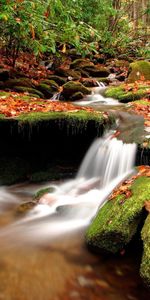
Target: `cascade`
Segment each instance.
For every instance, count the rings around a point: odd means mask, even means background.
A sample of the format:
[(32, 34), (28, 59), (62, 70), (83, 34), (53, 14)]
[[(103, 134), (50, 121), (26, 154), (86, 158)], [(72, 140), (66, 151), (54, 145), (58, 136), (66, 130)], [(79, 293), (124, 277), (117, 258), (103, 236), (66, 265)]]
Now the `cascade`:
[(102, 138), (97, 138), (93, 143), (84, 158), (75, 179), (66, 182), (59, 185), (54, 185), (54, 192), (45, 195), (40, 199), (40, 203), (35, 206), (25, 217), (15, 222), (0, 232), (0, 237), (4, 236), (10, 238), (15, 235), (22, 239), (37, 243), (40, 241), (40, 243), (48, 239), (55, 239), (65, 234), (70, 233), (87, 226), (96, 213), (99, 208), (106, 202), (109, 195), (116, 186), (134, 172), (134, 164), (136, 152), (136, 143), (131, 143), (127, 144), (113, 137), (113, 132), (109, 132)]

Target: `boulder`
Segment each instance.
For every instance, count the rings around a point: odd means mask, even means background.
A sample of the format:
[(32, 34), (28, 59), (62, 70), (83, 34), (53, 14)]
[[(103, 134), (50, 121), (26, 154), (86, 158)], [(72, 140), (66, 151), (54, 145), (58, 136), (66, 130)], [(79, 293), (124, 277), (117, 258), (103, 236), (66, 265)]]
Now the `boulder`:
[(110, 73), (106, 67), (94, 66), (90, 66), (86, 67), (86, 66), (81, 68), (83, 69), (83, 70), (87, 72), (88, 72), (88, 74), (92, 77), (105, 77), (109, 76)]
[(129, 67), (128, 78), (127, 77), (127, 82), (132, 83), (136, 81), (141, 79), (142, 76), (145, 80), (150, 80), (150, 62), (146, 61), (136, 61), (132, 63), (131, 63)]
[(85, 59), (81, 58), (82, 59), (77, 59), (73, 61), (70, 65), (70, 68), (73, 69), (81, 68), (86, 67), (94, 66), (93, 61), (92, 63), (89, 59)]
[(47, 98), (51, 98), (53, 96), (54, 92), (51, 87), (47, 84), (43, 83), (40, 83), (37, 88), (40, 92), (42, 92), (46, 99)]
[(69, 100), (72, 96), (74, 94), (78, 92), (82, 93), (83, 95), (90, 94), (91, 94), (91, 91), (82, 84), (83, 83), (71, 81), (63, 85), (63, 89), (62, 94), (65, 100)]
[(121, 194), (115, 196), (104, 205), (99, 211), (97, 215), (89, 227), (86, 236), (86, 241), (88, 245), (92, 246), (107, 252), (116, 253), (122, 250), (131, 240), (136, 233), (139, 225), (142, 220), (144, 216), (144, 202), (150, 199), (150, 178), (145, 176), (141, 176), (136, 179), (128, 190), (124, 185), (124, 189)]
[(36, 89), (28, 87), (20, 86), (16, 86), (12, 89), (17, 92), (23, 92), (21, 93), (26, 92), (30, 94), (34, 95), (38, 94), (36, 95), (40, 96), (40, 98), (44, 98), (44, 94), (40, 91)]
[(60, 86), (66, 83), (67, 80), (60, 76), (54, 75), (49, 75), (48, 78), (49, 80), (53, 80), (54, 81)]
[(71, 70), (72, 69), (67, 69), (57, 68), (55, 71), (55, 73), (56, 75), (68, 78), (71, 78), (71, 80), (76, 80), (80, 79), (81, 75), (79, 71)]
[(40, 84), (44, 84), (49, 85), (50, 88), (52, 92), (58, 91), (59, 90), (59, 86), (54, 80), (44, 79), (46, 80), (42, 80), (40, 83)]
[(117, 99), (121, 102), (123, 103), (127, 103), (131, 101), (134, 101), (140, 99), (144, 97), (149, 97), (149, 87), (147, 83), (139, 84), (138, 88), (135, 92), (135, 89), (134, 84), (132, 84), (128, 85), (128, 89), (126, 88), (126, 84), (122, 84), (116, 87), (108, 87), (105, 92), (105, 96), (107, 97), (111, 97), (112, 98)]
[(73, 94), (70, 98), (71, 101), (76, 101), (84, 98), (84, 94), (81, 92), (77, 92)]
[(33, 88), (36, 86), (32, 83), (31, 79), (27, 78), (20, 78), (18, 79), (10, 79), (5, 82), (5, 86), (6, 88), (10, 88), (10, 89), (16, 86), (20, 86), (25, 87)]

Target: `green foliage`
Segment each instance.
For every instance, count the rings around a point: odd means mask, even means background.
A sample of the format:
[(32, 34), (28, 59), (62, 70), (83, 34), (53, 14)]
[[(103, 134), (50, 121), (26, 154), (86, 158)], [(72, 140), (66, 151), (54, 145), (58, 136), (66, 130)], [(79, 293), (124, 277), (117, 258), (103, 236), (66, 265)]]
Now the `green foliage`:
[[(119, 50), (126, 48), (127, 43), (132, 42), (133, 34), (129, 34), (132, 27), (132, 21), (130, 24), (127, 12), (129, 1), (120, 1), (121, 4), (117, 9), (114, 5), (114, 1), (110, 0), (36, 0), (32, 1), (28, 0), (1, 0), (0, 9), (0, 33), (2, 46), (6, 48), (6, 54), (12, 58), (13, 66), (20, 50), (28, 50), (34, 52), (35, 55), (38, 56), (45, 52), (53, 53), (57, 53), (57, 44), (61, 45), (68, 44), (74, 46), (78, 51), (84, 55), (92, 52), (97, 53), (99, 47), (104, 49), (102, 50), (111, 54), (114, 54), (115, 49)], [(149, 14), (149, 9), (148, 7), (145, 13)]]

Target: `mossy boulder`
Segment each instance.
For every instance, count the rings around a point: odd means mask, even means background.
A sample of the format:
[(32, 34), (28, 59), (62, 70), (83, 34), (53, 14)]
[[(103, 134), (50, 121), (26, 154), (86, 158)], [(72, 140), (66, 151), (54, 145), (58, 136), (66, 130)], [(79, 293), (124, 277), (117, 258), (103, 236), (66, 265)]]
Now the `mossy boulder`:
[(81, 76), (80, 72), (78, 71), (80, 70), (74, 71), (76, 70), (67, 69), (59, 68), (55, 70), (55, 74), (59, 76), (61, 76), (67, 78), (71, 78), (71, 80), (79, 80)]
[(22, 86), (14, 86), (13, 89), (14, 91), (19, 92), (26, 92), (33, 95), (33, 94), (36, 95), (37, 94), (40, 98), (44, 98), (44, 94), (40, 91), (36, 89)]
[(52, 187), (47, 187), (42, 189), (41, 189), (37, 191), (33, 197), (33, 200), (36, 201), (40, 200), (41, 197), (48, 193), (52, 193), (54, 190), (54, 188)]
[(16, 86), (20, 86), (25, 87), (33, 88), (35, 87), (31, 80), (28, 78), (21, 78), (17, 79), (10, 79), (5, 82), (5, 86), (6, 88), (10, 88), (10, 89)]
[(150, 177), (143, 176), (136, 179), (131, 187), (131, 196), (126, 198), (125, 194), (119, 195), (114, 198), (106, 203), (99, 211), (97, 215), (89, 227), (86, 236), (86, 241), (88, 245), (92, 246), (107, 252), (116, 253), (124, 248), (131, 240), (137, 231), (139, 225), (142, 219), (143, 215), (143, 209), (145, 201), (150, 200)]
[(50, 88), (52, 92), (55, 91), (53, 92), (58, 91), (59, 87), (59, 86), (54, 80), (44, 79), (46, 80), (42, 80), (40, 83), (40, 84), (44, 84), (49, 85)]
[(84, 94), (81, 92), (77, 92), (73, 94), (70, 99), (72, 101), (76, 101), (84, 98)]
[(139, 84), (138, 88), (135, 92), (134, 88), (134, 84), (130, 84), (128, 87), (128, 89), (126, 89), (126, 85), (124, 84), (120, 85), (116, 87), (108, 87), (105, 92), (105, 96), (108, 97), (110, 97), (118, 100), (123, 103), (127, 103), (131, 101), (134, 101), (140, 99), (144, 97), (149, 97), (149, 86), (145, 83), (146, 84), (142, 83), (144, 84)]
[(110, 73), (108, 69), (106, 67), (96, 66), (90, 66), (86, 67), (86, 66), (82, 68), (84, 71), (88, 72), (88, 74), (92, 77), (108, 77)]
[(26, 214), (27, 213), (36, 206), (37, 202), (35, 201), (28, 201), (30, 202), (26, 202), (21, 204), (16, 208), (15, 213), (17, 216)]
[(63, 85), (63, 89), (62, 94), (65, 100), (71, 100), (69, 99), (73, 96), (72, 95), (78, 92), (82, 93), (84, 95), (91, 94), (91, 91), (82, 84), (83, 83), (71, 81)]
[(143, 253), (141, 265), (140, 270), (140, 274), (145, 283), (150, 287), (150, 213), (147, 218), (143, 227), (141, 235), (143, 242)]
[(47, 98), (51, 98), (52, 97), (54, 93), (53, 88), (52, 89), (50, 85), (49, 87), (49, 85), (44, 83), (40, 83), (37, 88), (44, 96), (43, 99), (44, 97)]
[(94, 66), (94, 64), (88, 59), (89, 60), (81, 58), (80, 59), (76, 59), (70, 64), (70, 68), (73, 69), (87, 67)]
[(66, 83), (67, 80), (64, 78), (60, 76), (54, 75), (49, 75), (48, 78), (49, 80), (53, 80), (60, 86)]
[(144, 76), (145, 80), (150, 80), (150, 62), (146, 61), (137, 61), (132, 63), (131, 63), (129, 67), (129, 74), (127, 80), (127, 82), (131, 83), (137, 81), (138, 79), (139, 81), (142, 76), (143, 78)]

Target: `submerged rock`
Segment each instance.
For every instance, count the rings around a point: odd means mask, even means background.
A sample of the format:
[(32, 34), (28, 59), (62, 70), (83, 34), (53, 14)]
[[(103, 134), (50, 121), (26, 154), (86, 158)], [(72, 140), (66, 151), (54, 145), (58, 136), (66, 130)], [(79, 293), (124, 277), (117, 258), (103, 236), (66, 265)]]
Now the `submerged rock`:
[(145, 201), (150, 200), (150, 177), (142, 176), (137, 178), (128, 190), (125, 186), (124, 189), (124, 193), (120, 194), (116, 194), (113, 199), (108, 201), (99, 211), (97, 215), (89, 227), (86, 236), (86, 241), (88, 245), (92, 246), (107, 252), (116, 253), (124, 248), (131, 240), (137, 231), (139, 225), (142, 219), (143, 215), (143, 209)]
[(137, 81), (135, 80), (140, 80), (142, 76), (145, 80), (150, 80), (150, 62), (146, 61), (137, 61), (132, 63), (131, 63), (129, 67), (129, 73), (128, 77), (127, 82), (131, 83)]

